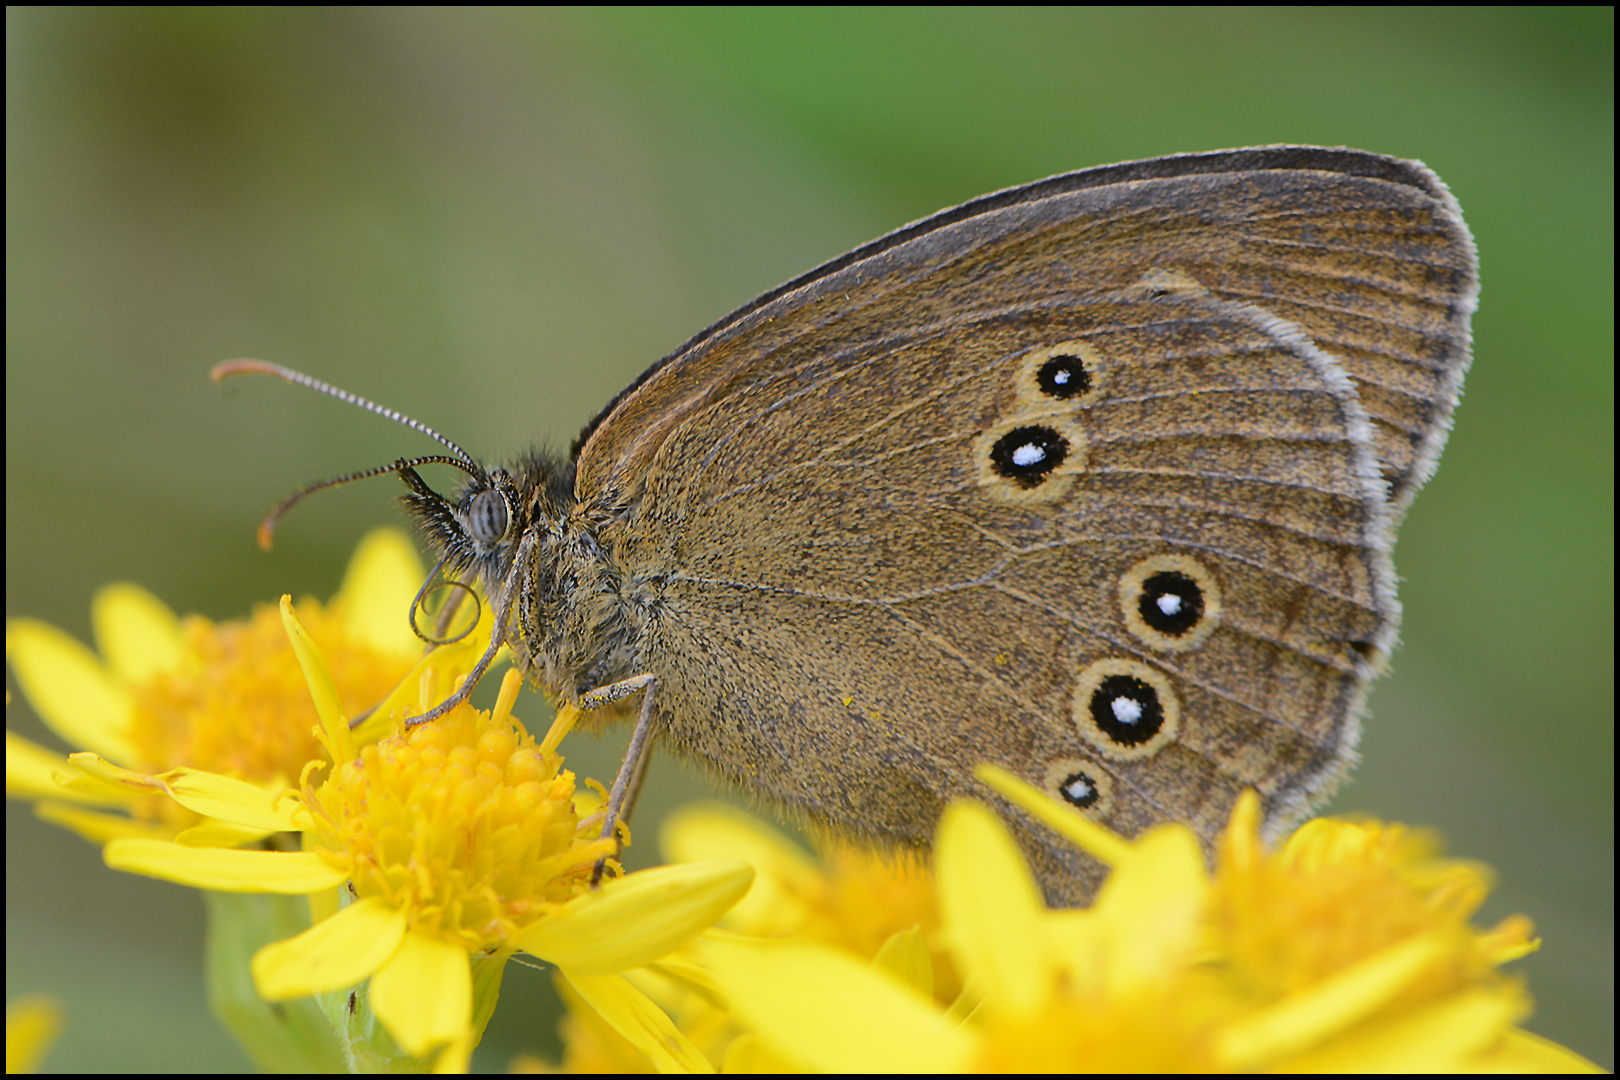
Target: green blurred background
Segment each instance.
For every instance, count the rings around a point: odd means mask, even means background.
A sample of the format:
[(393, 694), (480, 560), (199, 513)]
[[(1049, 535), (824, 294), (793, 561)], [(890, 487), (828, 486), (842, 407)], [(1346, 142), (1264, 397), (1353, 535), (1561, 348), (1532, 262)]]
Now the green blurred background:
[[(1479, 243), (1483, 282), (1473, 370), (1441, 470), (1411, 511), (1397, 555), (1407, 619), (1393, 674), (1374, 693), (1360, 774), (1334, 807), (1437, 827), (1454, 853), (1490, 862), (1501, 881), (1481, 920), (1523, 910), (1546, 936), (1543, 951), (1521, 963), (1539, 1007), (1528, 1027), (1613, 1066), (1612, 542), (1613, 22), (1612, 9), (887, 11), (11, 10), (7, 11), (7, 614), (42, 617), (88, 640), (88, 602), (97, 585), (127, 577), (182, 610), (229, 618), (287, 591), (331, 595), (352, 546), (371, 524), (398, 520), (391, 478), (328, 494), (297, 509), (267, 557), (252, 544), (260, 514), (300, 482), (434, 448), (402, 428), (267, 379), (215, 388), (206, 370), (224, 357), (257, 356), (296, 366), (419, 417), (489, 459), (542, 439), (561, 449), (585, 420), (650, 362), (755, 294), (898, 225), (985, 192), (1084, 166), (1167, 153), (1286, 141), (1346, 145), (1426, 160), (1453, 188)], [(54, 1069), (181, 1070), (248, 1066), (207, 1015), (200, 984), (201, 904), (188, 890), (104, 871), (96, 851), (7, 803), (7, 996), (49, 990), (66, 1001), (68, 1030), (47, 1064)], [(515, 1051), (556, 1048), (545, 976), (516, 969), (477, 1063), (499, 1070)], [(648, 858), (658, 812), (705, 787), (662, 759), (637, 830)], [(570, 764), (610, 775), (619, 749), (613, 740), (576, 747)], [(7, 727), (57, 746), (14, 694)], [(532, 696), (518, 711), (538, 724), (546, 707)]]

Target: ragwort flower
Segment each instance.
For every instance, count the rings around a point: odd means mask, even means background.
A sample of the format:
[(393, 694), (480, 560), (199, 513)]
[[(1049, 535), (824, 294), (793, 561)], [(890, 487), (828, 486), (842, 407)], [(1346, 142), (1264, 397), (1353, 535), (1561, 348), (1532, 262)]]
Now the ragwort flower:
[[(185, 768), (231, 777), (272, 793), (295, 781), (307, 762), (321, 755), (309, 693), (275, 607), (263, 605), (246, 621), (218, 623), (195, 615), (179, 618), (154, 596), (135, 585), (120, 583), (102, 588), (93, 600), (93, 622), (101, 657), (50, 625), (24, 617), (7, 622), (7, 654), (23, 693), (44, 722), (66, 743), (114, 766), (147, 775)], [(354, 714), (384, 699), (422, 656), (422, 644), (411, 634), (403, 617), (422, 578), (422, 567), (407, 538), (396, 530), (376, 530), (360, 544), (337, 596), (326, 606), (309, 597), (299, 603), (299, 618), (334, 660), (339, 698)], [(109, 783), (81, 771), (59, 755), (7, 732), (7, 794), (36, 801), (38, 813), (99, 843), (118, 836), (171, 837), (198, 823), (198, 817), (149, 786)]]
[[(514, 952), (525, 951), (556, 964), (577, 992), (623, 1034), (679, 1065), (702, 1059), (618, 973), (660, 957), (697, 935), (747, 890), (752, 871), (736, 862), (660, 868), (590, 888), (594, 866), (616, 854), (616, 840), (599, 838), (601, 819), (577, 811), (573, 779), (555, 749), (579, 714), (564, 708), (547, 737), (537, 744), (511, 713), (521, 679), (509, 671), (494, 709), (483, 712), (463, 702), (432, 723), (359, 746), (341, 709), (325, 659), (284, 599), (281, 613), (316, 703), (326, 757), (306, 765), (299, 791), (265, 805), (256, 789), (237, 788), (235, 801), (220, 779), (154, 777), (179, 802), (239, 828), (288, 827), (303, 833), (303, 851), (227, 850), (145, 839), (116, 840), (105, 849), (108, 865), (207, 889), (309, 895), (316, 919), (310, 930), (258, 950), (251, 963), (253, 981), (267, 1001), (324, 995), (350, 1068), (398, 1068), (401, 1054), (449, 1070), (464, 1069), (498, 997), (501, 969)], [(429, 666), (422, 673), (417, 713), (450, 695), (454, 674)], [(197, 786), (207, 787), (208, 801), (192, 797)]]
[[(834, 947), (862, 962), (874, 962), (947, 1007), (959, 996), (961, 984), (943, 940), (932, 875), (921, 858), (857, 847), (828, 836), (817, 836), (815, 856), (761, 820), (721, 803), (685, 807), (664, 821), (659, 842), (665, 858), (675, 863), (734, 857), (750, 864), (757, 873), (752, 890), (716, 924), (727, 932), (763, 938), (810, 940)], [(678, 1029), (712, 1061), (730, 1071), (753, 1071), (781, 1064), (765, 1045), (739, 1029), (726, 1009), (720, 1007), (700, 960), (700, 951), (695, 945), (629, 975), (630, 980), (670, 1016)], [(558, 988), (570, 1011), (562, 1021), (563, 1071), (625, 1071), (646, 1067), (646, 1060), (562, 986)]]
[[(665, 868), (589, 888), (593, 866), (617, 850), (596, 819), (579, 812), (557, 745), (579, 714), (567, 709), (539, 745), (511, 714), (519, 680), (509, 673), (493, 711), (462, 704), (435, 722), (402, 733), (399, 721), (447, 697), (487, 641), (491, 623), (426, 656), (402, 619), (422, 574), (414, 552), (399, 534), (383, 534), (362, 544), (337, 601), (260, 610), (246, 625), (179, 619), (141, 590), (117, 585), (98, 594), (95, 619), (105, 663), (50, 626), (19, 619), (8, 626), (8, 652), (25, 692), (51, 726), (83, 751), (64, 760), (8, 735), (8, 792), (39, 798), (42, 813), (103, 844), (109, 866), (199, 887), (210, 903), (210, 994), (216, 1011), (262, 1067), (384, 1069), (431, 1059), (439, 1069), (464, 1068), (498, 996), (503, 963), (520, 949), (556, 963), (579, 995), (644, 1052), (677, 1068), (707, 1064), (620, 974), (692, 938), (746, 891), (751, 872), (739, 864)], [(351, 730), (347, 717), (374, 706), (365, 723)]]
[(1589, 1070), (1592, 1064), (1515, 1026), (1530, 1006), (1521, 983), (1496, 969), (1536, 947), (1527, 920), (1516, 916), (1483, 933), (1467, 925), (1486, 888), (1479, 868), (1436, 858), (1401, 827), (1320, 820), (1301, 829), (1274, 855), (1258, 843), (1259, 803), (1252, 793), (1240, 798), (1211, 876), (1197, 838), (1185, 826), (1165, 824), (1127, 842), (999, 771), (985, 768), (980, 775), (1005, 795), (1114, 868), (1089, 910), (1048, 911), (1005, 826), (983, 805), (959, 802), (946, 811), (936, 844), (936, 873), (948, 939), (979, 1005), (963, 1025), (888, 972), (812, 943), (705, 938), (701, 950), (733, 1015), (757, 1032), (780, 1062), (835, 1071), (911, 1070), (944, 1071)]

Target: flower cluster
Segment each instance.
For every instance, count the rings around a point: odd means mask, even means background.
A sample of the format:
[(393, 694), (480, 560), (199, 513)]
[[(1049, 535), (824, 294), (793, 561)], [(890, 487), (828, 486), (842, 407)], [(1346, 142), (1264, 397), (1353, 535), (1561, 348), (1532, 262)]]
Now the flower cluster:
[[(265, 1067), (382, 1070), (429, 1062), (439, 1069), (464, 1070), (498, 997), (502, 966), (520, 950), (552, 962), (609, 1021), (631, 1028), (648, 1007), (621, 975), (690, 941), (747, 891), (753, 872), (736, 861), (665, 867), (589, 886), (594, 867), (618, 852), (589, 799), (580, 799), (557, 748), (580, 714), (567, 707), (538, 743), (512, 713), (521, 680), (509, 671), (491, 711), (462, 703), (432, 723), (406, 729), (403, 721), (446, 699), (469, 670), (491, 627), (430, 654), (375, 629), (400, 622), (421, 571), (402, 536), (384, 534), (362, 545), (341, 596), (330, 607), (283, 598), (270, 635), (264, 611), (245, 624), (183, 623), (132, 585), (112, 587), (97, 600), (105, 664), (52, 628), (19, 620), (8, 628), (8, 653), (29, 698), (64, 739), (88, 748), (64, 761), (8, 735), (8, 791), (35, 795), (43, 814), (102, 844), (108, 866), (208, 890), (213, 933), (228, 955), (250, 956), (250, 980), (219, 964), (210, 968), (223, 984), (252, 986), (263, 1003), (319, 999), (320, 1010), (230, 1008), (234, 1032)], [(299, 899), (305, 906), (268, 919), (229, 900), (240, 893)], [(308, 928), (258, 945), (266, 921)], [(376, 705), (363, 725), (350, 722), (367, 705)]]
[[(1592, 1064), (1517, 1027), (1531, 1007), (1522, 982), (1499, 969), (1537, 947), (1528, 920), (1516, 915), (1483, 932), (1469, 923), (1488, 890), (1483, 868), (1438, 857), (1426, 836), (1391, 824), (1313, 820), (1271, 853), (1260, 844), (1258, 797), (1241, 797), (1210, 867), (1200, 838), (1174, 823), (1127, 841), (992, 767), (979, 772), (988, 785), (1113, 870), (1092, 907), (1048, 910), (1005, 824), (981, 803), (953, 803), (940, 822), (932, 877), (917, 861), (868, 855), (828, 842), (821, 864), (773, 830), (728, 810), (690, 809), (665, 828), (672, 865), (591, 884), (596, 866), (615, 860), (619, 840), (602, 836), (600, 798), (581, 794), (558, 749), (580, 714), (567, 706), (538, 741), (513, 713), (521, 680), (508, 671), (493, 709), (460, 704), (432, 723), (406, 728), (404, 720), (449, 697), (488, 641), (490, 625), (425, 655), (401, 620), (422, 572), (403, 536), (369, 537), (333, 603), (283, 601), (239, 624), (180, 618), (135, 586), (108, 587), (94, 605), (102, 659), (54, 629), (26, 619), (8, 625), (8, 656), (25, 694), (64, 741), (84, 749), (65, 759), (8, 734), (8, 794), (35, 799), (39, 813), (102, 845), (107, 865), (206, 890), (216, 1008), (266, 1069), (464, 1069), (497, 1000), (505, 961), (522, 951), (551, 963), (570, 1008), (567, 1067), (625, 1070), (650, 1062), (662, 1071), (1295, 1071), (1584, 1070)], [(55, 1012), (7, 1016), (20, 1048), (47, 1043)]]

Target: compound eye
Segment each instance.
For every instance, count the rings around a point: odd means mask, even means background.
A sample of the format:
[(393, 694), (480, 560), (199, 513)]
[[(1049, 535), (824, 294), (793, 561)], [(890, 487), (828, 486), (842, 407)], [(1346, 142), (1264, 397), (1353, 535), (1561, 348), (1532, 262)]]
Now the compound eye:
[(486, 490), (474, 496), (466, 512), (466, 528), (473, 541), (481, 547), (492, 547), (504, 538), (509, 524), (509, 514), (505, 498), (497, 490)]

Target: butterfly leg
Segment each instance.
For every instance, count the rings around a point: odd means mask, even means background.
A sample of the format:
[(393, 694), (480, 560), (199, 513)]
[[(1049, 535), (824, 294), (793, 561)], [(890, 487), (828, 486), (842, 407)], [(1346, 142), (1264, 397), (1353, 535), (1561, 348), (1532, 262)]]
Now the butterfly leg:
[[(581, 697), (579, 707), (583, 711), (599, 708), (640, 691), (645, 691), (638, 719), (624, 758), (609, 795), (606, 818), (601, 837), (615, 836), (619, 819), (628, 821), (638, 795), (651, 751), (654, 708), (655, 677), (650, 673), (632, 677), (589, 692)], [(605, 859), (596, 863), (591, 880), (593, 886), (599, 884), (605, 870)]]

